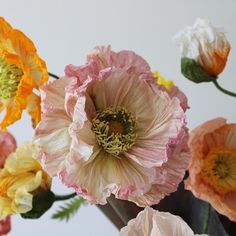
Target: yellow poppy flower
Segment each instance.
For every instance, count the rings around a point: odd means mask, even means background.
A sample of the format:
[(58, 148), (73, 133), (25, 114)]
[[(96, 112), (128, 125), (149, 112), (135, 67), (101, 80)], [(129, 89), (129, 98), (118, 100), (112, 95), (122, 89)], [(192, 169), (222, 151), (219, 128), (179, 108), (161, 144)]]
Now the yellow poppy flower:
[(10, 154), (6, 160), (4, 168), (0, 170), (0, 220), (6, 216), (11, 214), (26, 213), (32, 209), (33, 200), (33, 196), (43, 191), (49, 191), (51, 186), (51, 178), (43, 171), (41, 166), (38, 160), (36, 160), (36, 154), (34, 145), (31, 143), (26, 143), (21, 146), (17, 148), (15, 152)]
[[(20, 31), (12, 28), (4, 19), (0, 17), (0, 111), (6, 110), (5, 116), (0, 124), (0, 128), (4, 129), (11, 124), (20, 119), (23, 110), (27, 109), (31, 116), (33, 121), (33, 126), (35, 126), (40, 119), (39, 117), (40, 111), (40, 103), (36, 102), (35, 96), (39, 96), (32, 92), (34, 89), (38, 90), (40, 85), (48, 80), (48, 75), (45, 62), (39, 58), (35, 47), (32, 41), (28, 38)], [(34, 105), (30, 104), (34, 101)]]

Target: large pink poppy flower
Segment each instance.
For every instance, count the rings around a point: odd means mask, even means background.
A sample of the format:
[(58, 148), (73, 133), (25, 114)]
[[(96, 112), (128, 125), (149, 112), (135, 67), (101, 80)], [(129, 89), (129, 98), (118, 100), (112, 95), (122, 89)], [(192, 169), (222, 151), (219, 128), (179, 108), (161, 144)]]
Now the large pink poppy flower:
[(0, 131), (0, 168), (3, 168), (4, 164), (6, 159), (10, 153), (15, 151), (16, 147), (16, 141), (14, 137), (8, 132)]
[(233, 221), (236, 221), (236, 201), (235, 203), (236, 195), (236, 124), (227, 124), (225, 118), (217, 118), (212, 120), (208, 121), (194, 129), (191, 133), (189, 144), (192, 154), (192, 158), (189, 169), (189, 178), (185, 181), (185, 185), (188, 190), (191, 190), (196, 197), (209, 202), (218, 212), (228, 217)]
[(131, 51), (122, 51), (118, 53), (111, 51), (109, 47), (98, 47), (88, 56), (86, 65), (77, 67), (72, 65), (65, 67), (66, 77), (44, 85), (41, 90), (42, 98), (42, 119), (36, 129), (35, 140), (39, 149), (39, 156), (45, 169), (51, 176), (58, 175), (66, 185), (75, 189), (77, 193), (93, 203), (106, 204), (106, 198), (113, 194), (118, 198), (132, 201), (141, 206), (156, 204), (165, 196), (176, 190), (179, 183), (182, 179), (189, 161), (189, 154), (187, 146), (187, 136), (185, 118), (185, 111), (187, 107), (186, 96), (175, 87), (169, 91), (157, 85), (149, 66), (145, 60)]

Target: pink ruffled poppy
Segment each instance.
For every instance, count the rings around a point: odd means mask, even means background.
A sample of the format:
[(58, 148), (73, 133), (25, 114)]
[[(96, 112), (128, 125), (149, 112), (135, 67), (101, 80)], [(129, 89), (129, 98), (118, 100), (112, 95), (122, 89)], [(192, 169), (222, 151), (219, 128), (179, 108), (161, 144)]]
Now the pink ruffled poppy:
[(0, 236), (3, 236), (7, 234), (11, 231), (11, 218), (12, 217), (8, 216), (6, 218), (0, 221)]
[(208, 202), (220, 213), (226, 216), (233, 221), (236, 221), (236, 204), (235, 200), (236, 198), (236, 124), (227, 124), (225, 118), (217, 118), (204, 123), (193, 130), (190, 136), (189, 145), (192, 152), (192, 159), (189, 168), (189, 177), (185, 182), (186, 189), (191, 190), (196, 197)]
[(187, 100), (184, 94), (174, 86), (169, 92), (162, 86), (158, 86), (149, 66), (145, 60), (131, 51), (123, 51), (116, 53), (110, 50), (110, 47), (97, 47), (87, 58), (87, 64), (78, 67), (70, 65), (65, 68), (66, 77), (60, 79), (47, 84), (41, 88), (42, 106), (42, 119), (36, 129), (35, 140), (39, 150), (38, 156), (47, 172), (52, 176), (58, 175), (64, 184), (75, 189), (77, 193), (93, 203), (100, 204), (106, 204), (106, 198), (113, 194), (117, 198), (132, 201), (141, 206), (156, 204), (165, 196), (175, 191), (184, 174), (189, 162), (189, 151), (187, 145), (187, 137), (185, 117), (185, 111), (187, 107)]
[(14, 137), (8, 132), (6, 132), (0, 131), (0, 168), (3, 168), (5, 161), (8, 156), (11, 152), (15, 151), (16, 147), (16, 141)]
[(193, 236), (195, 235), (191, 229), (184, 220), (180, 217), (172, 214), (168, 212), (160, 212), (149, 207), (147, 207), (141, 212), (140, 212), (136, 218), (129, 221), (127, 226), (123, 227), (120, 232), (119, 236)]

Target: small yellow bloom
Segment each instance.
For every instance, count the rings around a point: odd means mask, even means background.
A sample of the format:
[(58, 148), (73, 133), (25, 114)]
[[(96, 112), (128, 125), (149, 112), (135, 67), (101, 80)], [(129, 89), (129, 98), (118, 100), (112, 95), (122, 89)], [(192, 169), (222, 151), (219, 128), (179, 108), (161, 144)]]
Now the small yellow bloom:
[(154, 71), (153, 74), (153, 76), (158, 80), (156, 81), (158, 85), (162, 85), (168, 90), (170, 90), (174, 84), (173, 81), (169, 81), (164, 79), (164, 77), (159, 74), (158, 71)]
[(4, 168), (0, 172), (0, 219), (6, 217), (6, 215), (29, 212), (32, 208), (32, 204), (33, 196), (39, 192), (43, 190), (49, 190), (51, 186), (51, 178), (43, 171), (41, 166), (38, 160), (36, 160), (36, 154), (34, 145), (30, 143), (26, 143), (21, 146), (17, 148), (16, 152), (10, 154), (7, 160), (6, 160)]
[[(8, 126), (21, 118), (22, 111), (30, 106), (32, 107), (31, 102), (31, 95), (36, 96), (33, 92), (33, 89), (39, 89), (39, 86), (48, 80), (48, 75), (45, 62), (39, 58), (35, 47), (32, 41), (28, 38), (20, 31), (12, 28), (4, 19), (0, 17), (0, 111), (6, 109), (6, 113), (0, 125), (0, 128), (4, 129)], [(36, 125), (39, 120), (39, 116), (38, 112), (40, 108), (39, 102), (35, 110), (30, 112), (34, 125)]]

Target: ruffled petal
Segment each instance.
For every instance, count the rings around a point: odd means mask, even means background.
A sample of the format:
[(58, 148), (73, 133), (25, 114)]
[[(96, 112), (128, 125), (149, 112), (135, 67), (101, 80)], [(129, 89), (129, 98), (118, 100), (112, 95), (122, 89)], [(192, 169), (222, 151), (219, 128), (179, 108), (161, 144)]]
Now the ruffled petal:
[(169, 157), (168, 161), (158, 168), (156, 168), (156, 178), (152, 187), (149, 191), (141, 196), (133, 198), (131, 196), (130, 200), (135, 202), (138, 205), (143, 207), (148, 205), (150, 206), (156, 204), (158, 204), (160, 200), (162, 200), (165, 196), (170, 194), (171, 193), (176, 191), (180, 182), (182, 181), (185, 174), (185, 172), (189, 164), (190, 158), (190, 153), (188, 152), (182, 152), (180, 153), (172, 155), (174, 156)]
[(61, 181), (69, 187), (73, 187), (79, 195), (81, 195), (87, 199), (91, 202), (97, 204), (106, 204), (106, 198), (110, 196), (112, 192), (117, 198), (127, 200), (129, 196), (135, 196), (143, 193), (147, 191), (150, 187), (155, 176), (155, 169), (147, 169), (138, 165), (132, 161), (124, 157), (122, 157), (119, 159), (101, 150), (98, 154), (96, 152), (96, 157), (92, 157), (93, 161), (80, 163), (76, 165), (71, 165), (67, 164), (64, 170), (61, 171), (60, 175)]
[(122, 69), (128, 72), (128, 73), (139, 74), (145, 73), (146, 71), (150, 71), (150, 68), (148, 64), (143, 58), (132, 51), (130, 51), (124, 50), (117, 53), (113, 51), (111, 51), (111, 47), (109, 46), (98, 46), (89, 54), (87, 58), (88, 62), (95, 62), (100, 70), (110, 67), (114, 67), (118, 69)]
[(171, 213), (165, 212), (160, 212), (149, 207), (147, 207), (142, 211), (140, 212), (136, 218), (129, 221), (127, 226), (121, 229), (119, 236), (160, 236), (194, 236), (194, 233), (184, 220), (178, 216), (170, 214)]
[(38, 156), (41, 160), (46, 171), (52, 176), (56, 175), (59, 167), (68, 153), (70, 148), (71, 140), (68, 130), (70, 124), (72, 119), (68, 115), (65, 110), (65, 89), (68, 84), (74, 79), (65, 77), (52, 82), (45, 85), (41, 88), (43, 119), (36, 128), (35, 133), (34, 142), (36, 143), (38, 151)]

